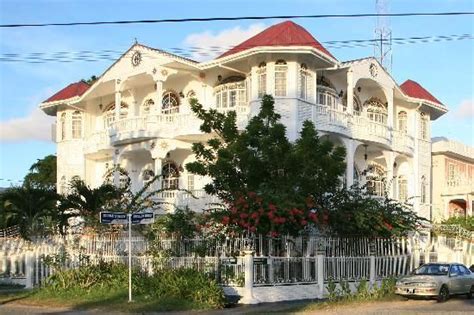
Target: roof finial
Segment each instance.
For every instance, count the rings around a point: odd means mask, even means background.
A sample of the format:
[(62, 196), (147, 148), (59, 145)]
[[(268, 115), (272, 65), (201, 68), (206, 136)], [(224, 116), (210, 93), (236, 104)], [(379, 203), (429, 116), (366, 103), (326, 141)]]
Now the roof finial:
[(134, 44), (138, 44), (138, 41), (136, 37), (134, 39)]

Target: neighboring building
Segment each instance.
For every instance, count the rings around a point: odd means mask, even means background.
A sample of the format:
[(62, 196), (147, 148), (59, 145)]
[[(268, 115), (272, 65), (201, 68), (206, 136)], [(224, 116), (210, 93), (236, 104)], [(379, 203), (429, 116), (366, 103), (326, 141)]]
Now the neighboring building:
[(433, 219), (437, 221), (455, 216), (472, 216), (474, 205), (474, 148), (464, 144), (444, 138), (432, 138), (432, 187)]
[[(171, 189), (159, 197), (179, 205), (189, 204), (193, 209), (202, 208), (209, 199), (201, 189), (208, 179), (187, 173), (183, 165), (194, 160), (191, 148), (193, 142), (203, 141), (208, 137), (199, 130), (200, 122), (192, 113), (188, 104), (189, 98), (196, 98), (207, 108), (214, 108), (221, 112), (236, 111), (239, 128), (243, 129), (249, 119), (258, 112), (261, 97), (266, 93), (275, 96), (275, 108), (280, 113), (290, 139), (295, 140), (305, 120), (313, 120), (320, 134), (347, 149), (346, 185), (367, 181), (373, 195), (383, 195), (386, 190), (391, 197), (414, 202), (417, 213), (430, 217), (430, 177), (431, 161), (430, 122), (447, 112), (447, 108), (420, 85), (410, 79), (399, 86), (374, 58), (370, 57), (341, 63), (302, 27), (289, 21), (272, 26), (211, 61), (200, 63), (136, 43), (90, 86), (83, 82), (73, 83), (42, 103), (41, 107), (46, 113), (58, 117), (56, 134), (58, 169), (58, 191), (65, 192), (69, 181), (77, 175), (93, 187), (101, 184), (108, 169), (117, 164), (126, 169), (131, 178), (133, 190), (137, 190), (156, 173), (164, 175), (157, 187)], [(192, 199), (178, 187), (194, 191), (201, 199)], [(118, 185), (121, 179), (115, 176), (114, 181)]]

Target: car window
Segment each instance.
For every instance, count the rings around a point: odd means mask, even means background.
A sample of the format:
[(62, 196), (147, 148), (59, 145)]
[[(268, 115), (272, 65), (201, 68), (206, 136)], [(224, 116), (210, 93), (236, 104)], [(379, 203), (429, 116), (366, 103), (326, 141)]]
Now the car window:
[(461, 273), (465, 275), (469, 275), (470, 273), (471, 272), (467, 269), (468, 268), (462, 265), (459, 265), (458, 267)]
[(459, 269), (457, 265), (453, 265), (450, 270), (450, 275), (454, 275), (455, 274), (459, 275), (461, 274)]

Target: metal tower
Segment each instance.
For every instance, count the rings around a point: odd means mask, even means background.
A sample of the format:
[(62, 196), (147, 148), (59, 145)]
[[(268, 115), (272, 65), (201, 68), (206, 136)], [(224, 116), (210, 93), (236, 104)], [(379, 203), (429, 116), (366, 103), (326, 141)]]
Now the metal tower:
[[(378, 16), (377, 18), (375, 30), (374, 35), (374, 57), (377, 58), (386, 71), (391, 72), (392, 64), (392, 32), (390, 26), (390, 22), (389, 17), (385, 16)], [(389, 0), (375, 0), (377, 14), (387, 14), (389, 11)]]

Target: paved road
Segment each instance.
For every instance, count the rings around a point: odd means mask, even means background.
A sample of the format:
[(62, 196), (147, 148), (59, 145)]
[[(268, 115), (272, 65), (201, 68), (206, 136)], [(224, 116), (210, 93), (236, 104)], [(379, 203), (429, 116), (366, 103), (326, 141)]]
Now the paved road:
[[(359, 304), (351, 304), (329, 309), (320, 309), (312, 311), (305, 311), (306, 314), (323, 314), (327, 315), (346, 314), (355, 315), (359, 314), (376, 315), (421, 314), (474, 314), (474, 299), (469, 300), (464, 297), (455, 297), (444, 303), (438, 303), (432, 300), (413, 300), (405, 301), (375, 302)], [(283, 302), (281, 303), (270, 303), (253, 306), (239, 306), (232, 308), (220, 310), (195, 312), (200, 315), (254, 314), (291, 313), (301, 313), (307, 306), (309, 302)], [(11, 315), (30, 314), (73, 315), (88, 315), (105, 314), (104, 310), (92, 310), (88, 311), (72, 310), (65, 308), (54, 308), (25, 306), (16, 304), (8, 304), (4, 305), (0, 305), (0, 314)], [(115, 313), (105, 312), (111, 315), (122, 315), (126, 313)], [(173, 314), (190, 314), (190, 312), (177, 312)]]

